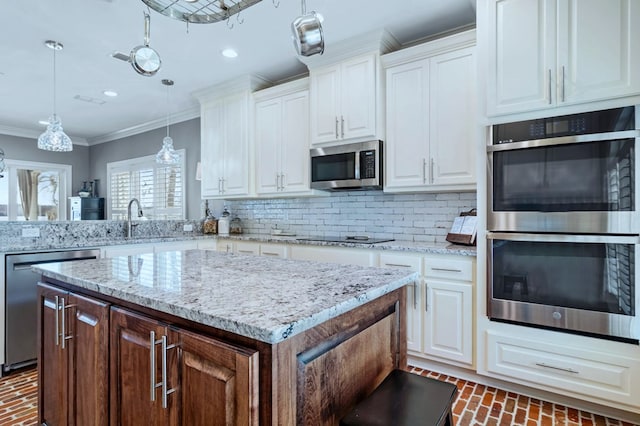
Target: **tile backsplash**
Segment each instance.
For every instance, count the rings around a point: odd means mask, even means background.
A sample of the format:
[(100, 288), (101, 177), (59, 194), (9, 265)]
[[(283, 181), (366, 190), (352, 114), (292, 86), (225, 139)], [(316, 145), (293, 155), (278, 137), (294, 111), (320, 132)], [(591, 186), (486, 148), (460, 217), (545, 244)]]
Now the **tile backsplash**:
[(237, 200), (226, 202), (232, 217), (238, 216), (242, 221), (244, 233), (268, 235), (274, 227), (294, 233), (299, 236), (332, 236), (365, 235), (374, 238), (392, 238), (399, 241), (428, 242), (444, 242), (453, 221), (459, 213), (476, 207), (476, 192), (421, 194), (386, 194), (381, 191), (328, 192), (326, 196), (314, 198), (300, 198)]

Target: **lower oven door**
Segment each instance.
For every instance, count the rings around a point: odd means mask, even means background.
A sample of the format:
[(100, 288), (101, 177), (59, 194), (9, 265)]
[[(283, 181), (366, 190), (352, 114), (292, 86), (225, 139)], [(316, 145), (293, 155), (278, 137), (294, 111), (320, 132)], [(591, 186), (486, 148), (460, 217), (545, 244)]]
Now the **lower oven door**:
[(514, 233), (487, 233), (488, 251), (488, 314), (490, 319), (584, 334), (637, 343), (640, 338), (640, 322), (636, 315), (640, 299), (636, 284), (636, 269), (640, 236), (536, 234)]

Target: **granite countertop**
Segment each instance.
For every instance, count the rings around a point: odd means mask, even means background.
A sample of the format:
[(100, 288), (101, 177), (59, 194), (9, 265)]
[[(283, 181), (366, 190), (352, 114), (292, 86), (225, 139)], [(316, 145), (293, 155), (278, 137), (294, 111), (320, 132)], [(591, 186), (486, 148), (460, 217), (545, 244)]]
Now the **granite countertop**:
[(394, 241), (372, 244), (368, 243), (334, 242), (307, 240), (297, 240), (297, 237), (261, 235), (231, 235), (227, 237), (217, 237), (223, 239), (246, 241), (253, 241), (267, 243), (275, 243), (296, 244), (320, 246), (341, 247), (368, 249), (391, 251), (399, 251), (438, 254), (452, 254), (466, 256), (477, 256), (476, 247), (449, 243)]
[(417, 274), (398, 270), (237, 255), (205, 250), (187, 250), (102, 259), (44, 264), (32, 267), (36, 272), (72, 285), (264, 342), (277, 343), (410, 283), (419, 278)]
[(0, 242), (0, 252), (6, 253), (13, 252), (62, 250), (78, 248), (88, 248), (134, 244), (149, 244), (167, 242), (198, 240), (212, 241), (218, 239), (241, 241), (252, 241), (264, 243), (293, 244), (336, 247), (340, 247), (421, 253), (442, 254), (450, 254), (476, 257), (476, 247), (445, 243), (423, 242), (395, 241), (375, 244), (297, 240), (297, 237), (277, 236), (258, 234), (231, 235), (227, 237), (204, 235), (186, 235), (156, 236), (129, 238), (91, 238), (77, 239), (70, 243), (60, 243), (54, 238), (46, 239), (42, 241), (27, 240), (18, 242)]

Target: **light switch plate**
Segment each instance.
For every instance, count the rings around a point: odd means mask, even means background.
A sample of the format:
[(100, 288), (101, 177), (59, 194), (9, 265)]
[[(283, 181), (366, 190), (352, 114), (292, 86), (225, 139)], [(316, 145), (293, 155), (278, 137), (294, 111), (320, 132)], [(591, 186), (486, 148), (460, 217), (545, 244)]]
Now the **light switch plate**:
[(40, 229), (36, 227), (22, 227), (22, 237), (28, 238), (39, 237), (40, 237)]
[(193, 230), (193, 225), (191, 224), (184, 224), (183, 227), (183, 231), (186, 232), (192, 232)]

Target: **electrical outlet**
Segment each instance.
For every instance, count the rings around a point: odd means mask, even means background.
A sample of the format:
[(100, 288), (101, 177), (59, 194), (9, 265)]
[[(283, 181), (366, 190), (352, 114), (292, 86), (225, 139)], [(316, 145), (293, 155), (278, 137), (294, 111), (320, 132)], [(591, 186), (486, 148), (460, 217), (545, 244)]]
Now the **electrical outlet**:
[(183, 231), (186, 232), (192, 232), (193, 230), (193, 225), (191, 224), (184, 224), (183, 227)]
[(34, 238), (40, 237), (40, 229), (36, 227), (22, 227), (22, 237), (29, 238)]

